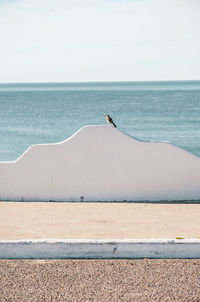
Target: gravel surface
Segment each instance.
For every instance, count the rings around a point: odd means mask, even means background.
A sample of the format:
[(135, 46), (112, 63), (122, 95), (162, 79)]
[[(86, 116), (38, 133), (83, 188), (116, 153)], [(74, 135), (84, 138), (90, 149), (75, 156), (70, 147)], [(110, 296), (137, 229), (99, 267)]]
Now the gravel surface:
[(126, 301), (152, 301), (181, 301), (195, 302), (200, 301), (200, 260), (156, 260), (145, 259), (141, 260), (39, 260), (0, 260), (0, 302), (40, 302), (81, 301), (85, 302), (90, 301), (101, 301), (105, 302)]

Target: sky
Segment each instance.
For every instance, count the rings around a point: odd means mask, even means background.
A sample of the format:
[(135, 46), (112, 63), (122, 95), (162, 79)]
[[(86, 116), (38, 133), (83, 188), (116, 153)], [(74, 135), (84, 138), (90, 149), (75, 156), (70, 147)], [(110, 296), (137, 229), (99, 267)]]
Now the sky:
[(113, 81), (143, 81), (166, 80), (200, 80), (200, 0), (0, 0), (0, 83), (23, 82), (80, 82)]

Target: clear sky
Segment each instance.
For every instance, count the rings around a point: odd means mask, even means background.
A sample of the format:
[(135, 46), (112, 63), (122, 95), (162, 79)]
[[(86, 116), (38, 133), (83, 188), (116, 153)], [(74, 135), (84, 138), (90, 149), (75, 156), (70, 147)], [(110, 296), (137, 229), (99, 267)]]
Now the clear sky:
[(49, 82), (98, 81), (129, 81), (152, 80), (200, 80), (200, 0), (0, 0), (0, 82)]

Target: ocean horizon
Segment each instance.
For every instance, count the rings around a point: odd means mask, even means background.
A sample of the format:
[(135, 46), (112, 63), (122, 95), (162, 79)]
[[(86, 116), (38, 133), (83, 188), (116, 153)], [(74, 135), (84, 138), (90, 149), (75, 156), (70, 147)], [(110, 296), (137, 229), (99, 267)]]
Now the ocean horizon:
[(0, 161), (11, 161), (15, 160), (31, 145), (45, 143), (53, 143), (65, 140), (85, 125), (101, 125), (106, 124), (105, 114), (109, 114), (113, 119), (119, 129), (138, 140), (159, 142), (166, 141), (183, 149), (190, 152), (196, 156), (200, 157), (200, 81), (139, 81), (135, 82), (95, 82), (47, 83), (4, 83), (0, 84), (0, 135), (1, 142), (0, 153)]

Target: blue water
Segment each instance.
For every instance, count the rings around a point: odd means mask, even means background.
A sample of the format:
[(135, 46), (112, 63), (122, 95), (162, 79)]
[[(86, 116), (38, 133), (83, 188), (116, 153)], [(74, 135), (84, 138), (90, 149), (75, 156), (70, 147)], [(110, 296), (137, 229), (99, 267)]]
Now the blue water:
[(200, 81), (176, 81), (174, 82), (121, 82), (99, 83), (48, 83), (16, 84), (0, 84), (0, 161), (15, 160), (32, 144), (58, 142), (67, 138), (73, 134), (81, 127), (85, 125), (96, 124), (105, 124), (105, 114), (110, 114), (118, 128), (137, 139), (147, 141), (167, 141), (188, 151), (200, 157)]

